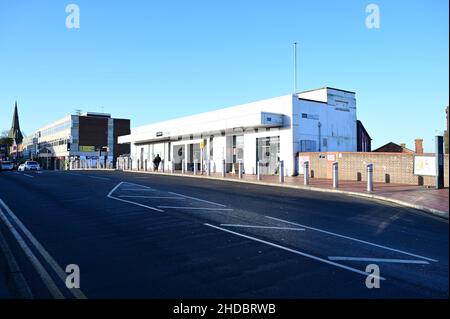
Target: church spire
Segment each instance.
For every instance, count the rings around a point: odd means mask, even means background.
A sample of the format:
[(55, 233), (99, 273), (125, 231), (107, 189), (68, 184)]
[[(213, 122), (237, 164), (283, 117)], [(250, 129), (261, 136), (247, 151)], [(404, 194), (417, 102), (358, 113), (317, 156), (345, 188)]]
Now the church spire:
[(17, 102), (16, 100), (15, 105), (14, 112), (12, 121), (12, 125), (8, 135), (8, 137), (14, 140), (17, 145), (21, 143), (22, 143), (23, 137), (23, 136), (20, 129), (19, 118), (18, 113)]

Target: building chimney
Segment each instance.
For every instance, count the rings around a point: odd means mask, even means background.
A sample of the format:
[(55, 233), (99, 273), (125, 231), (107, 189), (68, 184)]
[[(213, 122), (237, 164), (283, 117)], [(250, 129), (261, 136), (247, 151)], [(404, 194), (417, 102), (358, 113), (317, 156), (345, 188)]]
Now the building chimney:
[(422, 154), (424, 153), (423, 146), (423, 139), (415, 139), (415, 153), (418, 154)]
[(406, 147), (406, 143), (401, 143), (400, 145), (402, 149), (405, 149)]

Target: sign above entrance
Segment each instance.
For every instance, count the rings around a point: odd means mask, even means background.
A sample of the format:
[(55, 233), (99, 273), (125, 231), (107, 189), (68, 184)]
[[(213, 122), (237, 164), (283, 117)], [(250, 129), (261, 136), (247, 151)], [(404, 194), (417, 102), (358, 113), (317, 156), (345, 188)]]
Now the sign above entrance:
[(79, 151), (82, 152), (95, 152), (95, 146), (81, 146), (80, 144), (79, 149)]

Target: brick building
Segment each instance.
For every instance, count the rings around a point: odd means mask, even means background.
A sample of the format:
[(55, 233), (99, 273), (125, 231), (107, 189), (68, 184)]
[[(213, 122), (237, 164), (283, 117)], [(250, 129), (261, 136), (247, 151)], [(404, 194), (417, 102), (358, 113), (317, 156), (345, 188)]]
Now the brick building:
[(360, 120), (357, 120), (357, 152), (370, 152), (371, 150), (371, 143), (372, 139), (369, 134)]
[(388, 143), (372, 151), (374, 152), (387, 153), (404, 153), (413, 154), (414, 152), (413, 150), (406, 148), (406, 144), (403, 143), (399, 144), (398, 144), (391, 142)]

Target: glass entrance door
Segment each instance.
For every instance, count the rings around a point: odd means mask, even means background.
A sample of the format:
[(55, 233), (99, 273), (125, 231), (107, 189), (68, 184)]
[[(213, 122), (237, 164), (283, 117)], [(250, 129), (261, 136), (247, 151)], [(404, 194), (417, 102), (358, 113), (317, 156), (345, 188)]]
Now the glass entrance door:
[(194, 162), (198, 163), (197, 164), (197, 170), (200, 170), (201, 164), (201, 152), (200, 143), (194, 143), (188, 145), (189, 152), (188, 153), (188, 169), (192, 171), (194, 170)]
[(257, 138), (257, 159), (260, 163), (261, 174), (266, 175), (273, 175), (278, 174), (279, 160), (280, 139), (278, 135), (277, 137), (273, 137)]
[(174, 147), (173, 145), (172, 158), (173, 163), (174, 167), (174, 170), (182, 170), (182, 160), (186, 159), (185, 158), (185, 146), (183, 145), (175, 145)]

